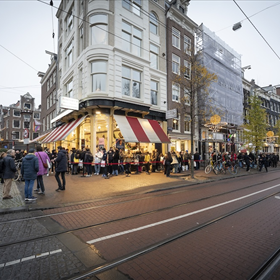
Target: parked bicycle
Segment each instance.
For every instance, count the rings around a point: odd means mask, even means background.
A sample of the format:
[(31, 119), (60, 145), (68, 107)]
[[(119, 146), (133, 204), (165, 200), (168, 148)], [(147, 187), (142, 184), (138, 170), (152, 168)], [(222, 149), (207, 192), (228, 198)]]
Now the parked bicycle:
[(214, 164), (212, 158), (210, 158), (210, 162), (205, 168), (205, 173), (208, 174), (212, 171), (214, 171)]

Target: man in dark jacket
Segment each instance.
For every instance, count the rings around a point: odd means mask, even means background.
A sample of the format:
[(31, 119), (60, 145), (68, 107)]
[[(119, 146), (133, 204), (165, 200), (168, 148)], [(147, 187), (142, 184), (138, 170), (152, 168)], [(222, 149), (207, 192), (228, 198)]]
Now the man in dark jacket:
[[(56, 164), (56, 168), (55, 177), (58, 183), (58, 189), (55, 190), (57, 191), (65, 190), (66, 181), (65, 178), (65, 173), (67, 170), (67, 161), (66, 150), (61, 147), (62, 146), (58, 146), (58, 152), (57, 157), (54, 161)], [(61, 173), (62, 185), (59, 176)]]
[(38, 158), (37, 158), (34, 153), (36, 151), (32, 148), (31, 148), (28, 153), (23, 159), (21, 169), (21, 173), (23, 177), (25, 180), (25, 201), (32, 201), (38, 199), (32, 195), (32, 194), (34, 183), (37, 178), (37, 172), (39, 171), (39, 167)]
[(14, 158), (15, 154), (15, 150), (10, 149), (10, 150), (7, 151), (7, 155), (4, 159), (4, 171), (3, 176), (4, 182), (3, 195), (3, 199), (11, 199), (13, 198), (10, 194), (11, 187), (12, 183), (12, 179), (13, 179), (15, 175), (16, 169)]

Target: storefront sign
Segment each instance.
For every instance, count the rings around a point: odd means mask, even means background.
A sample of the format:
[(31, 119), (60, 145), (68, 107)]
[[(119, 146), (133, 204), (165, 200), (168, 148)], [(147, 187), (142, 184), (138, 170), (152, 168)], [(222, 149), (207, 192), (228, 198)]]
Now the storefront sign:
[(70, 98), (65, 96), (61, 96), (60, 103), (60, 107), (66, 109), (75, 110), (79, 110), (79, 101), (78, 99)]
[(213, 133), (213, 139), (216, 140), (224, 140), (223, 134), (221, 133)]
[(23, 136), (24, 134), (24, 139), (30, 138), (29, 137), (29, 131), (26, 127), (26, 129), (24, 129), (24, 133)]
[(169, 110), (167, 110), (166, 115), (166, 119), (171, 119), (179, 117), (178, 116), (176, 107), (175, 109)]
[(124, 151), (125, 145), (125, 141), (122, 139), (116, 139), (116, 148), (119, 149), (123, 149)]

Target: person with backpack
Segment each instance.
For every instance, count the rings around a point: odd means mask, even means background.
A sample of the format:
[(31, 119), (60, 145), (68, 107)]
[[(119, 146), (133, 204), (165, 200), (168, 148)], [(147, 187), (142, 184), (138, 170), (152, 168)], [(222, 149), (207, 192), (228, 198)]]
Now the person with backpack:
[(74, 149), (71, 156), (72, 170), (72, 175), (77, 175), (78, 173), (79, 156), (78, 152)]
[(85, 153), (84, 162), (85, 166), (86, 164), (86, 170), (88, 174), (87, 173), (86, 177), (91, 177), (92, 175), (92, 168), (93, 156), (91, 152), (90, 153), (90, 149), (87, 148)]
[[(55, 190), (58, 191), (58, 192), (62, 190), (64, 191), (66, 185), (65, 174), (67, 171), (67, 161), (66, 150), (60, 146), (57, 147), (58, 151), (57, 156), (54, 160), (54, 161), (56, 164), (56, 170), (55, 177), (57, 181), (58, 185), (58, 189)], [(59, 175), (61, 175), (62, 183), (61, 185), (61, 183)]]
[(2, 152), (0, 156), (0, 170), (1, 184), (4, 184), (4, 178), (3, 180), (4, 170), (4, 158), (6, 157), (6, 153), (4, 152)]

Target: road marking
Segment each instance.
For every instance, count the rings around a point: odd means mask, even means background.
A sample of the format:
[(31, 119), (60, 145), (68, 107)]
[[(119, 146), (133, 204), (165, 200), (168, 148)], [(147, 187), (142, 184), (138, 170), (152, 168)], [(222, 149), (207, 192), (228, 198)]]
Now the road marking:
[(23, 262), (37, 258), (40, 258), (41, 257), (50, 255), (62, 252), (62, 251), (63, 250), (59, 249), (57, 250), (56, 250), (48, 252), (42, 253), (43, 254), (34, 255), (20, 259), (19, 259), (5, 263), (0, 264), (0, 268), (6, 267), (12, 265)]
[(255, 195), (272, 189), (280, 186), (280, 184), (277, 184), (277, 185), (258, 191), (238, 198), (231, 200), (218, 204), (204, 208), (199, 210), (175, 217), (164, 220), (154, 223), (150, 224), (140, 227), (113, 234), (87, 241), (88, 244), (92, 244), (105, 240), (120, 236), (134, 232), (149, 228), (163, 224), (177, 220), (196, 214), (226, 205)]

